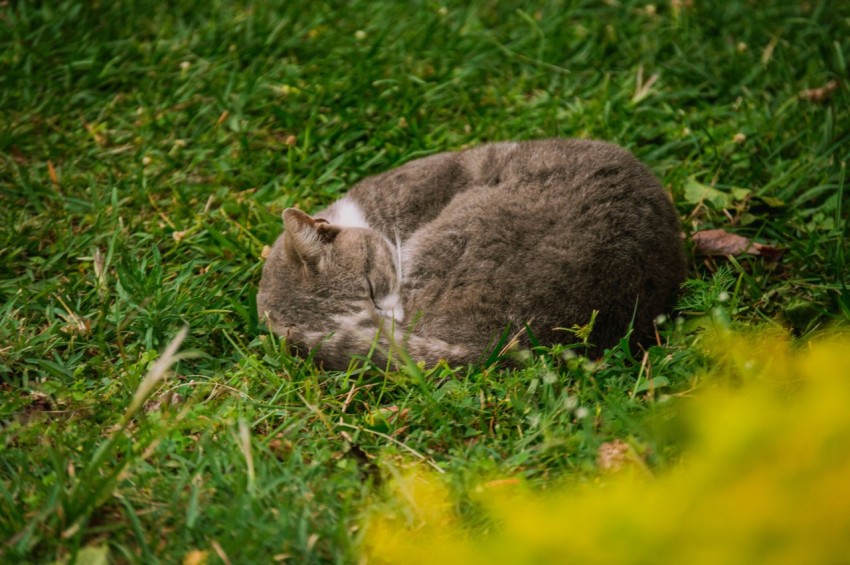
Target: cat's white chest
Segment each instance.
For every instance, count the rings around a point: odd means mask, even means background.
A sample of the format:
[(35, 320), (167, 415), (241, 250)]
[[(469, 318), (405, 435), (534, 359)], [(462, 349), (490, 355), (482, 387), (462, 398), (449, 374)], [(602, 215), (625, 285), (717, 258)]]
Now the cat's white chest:
[(386, 319), (390, 319), (400, 323), (404, 320), (404, 313), (401, 298), (398, 292), (395, 292), (379, 300), (375, 304), (378, 315)]
[(362, 211), (358, 205), (348, 197), (344, 197), (333, 204), (322, 214), (323, 218), (332, 224), (342, 227), (359, 228), (371, 229)]

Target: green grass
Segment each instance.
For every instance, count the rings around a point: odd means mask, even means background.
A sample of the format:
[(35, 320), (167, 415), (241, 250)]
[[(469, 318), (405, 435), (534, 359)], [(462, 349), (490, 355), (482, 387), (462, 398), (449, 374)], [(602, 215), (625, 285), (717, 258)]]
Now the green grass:
[[(449, 472), (458, 488), (481, 477), (521, 476), (537, 486), (595, 478), (598, 446), (617, 437), (633, 444), (653, 469), (676, 464), (683, 439), (664, 426), (670, 400), (700, 386), (699, 327), (713, 317), (741, 326), (779, 323), (803, 338), (850, 319), (848, 209), (850, 8), (839, 2), (701, 2), (675, 10), (666, 2), (542, 2), (519, 9), (511, 2), (239, 2), (186, 0), (163, 6), (139, 0), (0, 2), (0, 526), (0, 562), (48, 562), (107, 544), (113, 560), (179, 562), (193, 549), (236, 562), (357, 560), (361, 513), (378, 496), (387, 470), (421, 461)], [(658, 174), (674, 196), (687, 232), (720, 227), (784, 249), (779, 262), (740, 257), (736, 261), (693, 259), (679, 323), (663, 327), (663, 344), (643, 352), (618, 348), (593, 361), (544, 350), (518, 371), (437, 367), (423, 376), (354, 368), (345, 374), (321, 373), (262, 333), (254, 308), (262, 251), (279, 233), (281, 209), (296, 203), (307, 210), (326, 205), (357, 180), (420, 156), (488, 141), (549, 136), (602, 138), (628, 146)], [(162, 351), (185, 325), (190, 329), (172, 373), (137, 414), (129, 411), (138, 386)], [(799, 94), (835, 79), (841, 86), (825, 101), (810, 101)], [(693, 183), (715, 187), (718, 198), (693, 199)], [(460, 510), (474, 518), (476, 506), (467, 501)]]

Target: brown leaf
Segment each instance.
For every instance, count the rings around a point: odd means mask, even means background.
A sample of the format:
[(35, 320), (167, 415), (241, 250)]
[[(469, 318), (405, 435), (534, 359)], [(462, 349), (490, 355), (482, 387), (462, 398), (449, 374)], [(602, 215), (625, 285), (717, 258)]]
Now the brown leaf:
[(800, 98), (812, 102), (824, 102), (830, 99), (833, 93), (838, 89), (839, 85), (838, 80), (832, 80), (823, 86), (818, 88), (813, 88), (804, 90), (799, 93)]
[(53, 164), (49, 159), (47, 162), (47, 166), (50, 179), (53, 185), (57, 188), (59, 187), (59, 182), (57, 173)]
[(613, 441), (604, 443), (599, 447), (597, 455), (597, 464), (602, 471), (611, 472), (615, 472), (622, 468), (630, 459), (630, 446), (618, 438)]
[(755, 242), (743, 236), (731, 233), (721, 229), (712, 229), (695, 232), (691, 237), (695, 245), (695, 254), (705, 256), (735, 256), (745, 254), (750, 254), (764, 257), (769, 260), (776, 260), (781, 256), (782, 250), (771, 246)]
[(49, 177), (53, 186), (57, 192), (61, 195), (62, 193), (57, 172), (51, 160), (47, 160), (47, 165)]
[(92, 124), (83, 122), (84, 127), (93, 138), (97, 145), (104, 147), (107, 143), (107, 139), (105, 134), (103, 133), (104, 129), (103, 124)]
[(208, 551), (204, 551), (195, 549), (190, 551), (184, 556), (183, 565), (205, 565), (208, 561), (209, 556)]

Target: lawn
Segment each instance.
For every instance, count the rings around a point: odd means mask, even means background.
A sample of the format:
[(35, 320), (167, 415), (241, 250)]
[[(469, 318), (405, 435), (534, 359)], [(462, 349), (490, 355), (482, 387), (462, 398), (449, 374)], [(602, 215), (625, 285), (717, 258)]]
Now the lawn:
[[(847, 170), (850, 147), (850, 4), (834, 1), (570, 1), (556, 2), (228, 1), (58, 0), (51, 2), (0, 2), (0, 562), (96, 562), (107, 554), (112, 562), (357, 562), (370, 545), (369, 510), (393, 505), (393, 485), (413, 471), (440, 477), (452, 519), (475, 533), (498, 527), (473, 494), (481, 484), (519, 484), (535, 496), (552, 489), (584, 488), (610, 479), (604, 454), (613, 450), (647, 474), (663, 475), (688, 461), (689, 436), (675, 425), (692, 398), (704, 394), (718, 354), (706, 345), (706, 327), (789, 336), (791, 349), (850, 321)], [(593, 360), (560, 348), (531, 351), (519, 368), (423, 366), (394, 374), (358, 361), (345, 373), (324, 372), (287, 352), (258, 322), (254, 300), (265, 251), (282, 229), (280, 213), (291, 205), (310, 211), (330, 203), (358, 180), (422, 156), (490, 141), (556, 136), (606, 139), (631, 149), (661, 178), (680, 212), (689, 249), (690, 271), (676, 314), (660, 326), (658, 345), (641, 352), (622, 344)], [(718, 228), (768, 246), (766, 253), (713, 257), (694, 247), (693, 233)]]

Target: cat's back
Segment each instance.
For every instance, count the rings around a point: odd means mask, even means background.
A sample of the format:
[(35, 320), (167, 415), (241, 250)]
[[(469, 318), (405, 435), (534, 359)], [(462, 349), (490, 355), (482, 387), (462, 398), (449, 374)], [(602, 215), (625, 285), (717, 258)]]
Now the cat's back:
[(597, 197), (600, 191), (615, 192), (625, 196), (631, 193), (638, 197), (656, 198), (664, 195), (656, 178), (631, 152), (617, 145), (597, 140), (567, 139), (551, 139), (487, 144), (458, 153), (460, 163), (478, 186), (500, 186), (509, 190), (523, 190), (538, 194), (553, 188), (552, 197), (576, 200), (587, 197)]
[(655, 176), (627, 150), (604, 142), (558, 139), (527, 142), (486, 145), (459, 154), (459, 159), (475, 184), (455, 197), (436, 218), (413, 234), (406, 248), (407, 294), (410, 313), (418, 309), (424, 313), (421, 330), (447, 340), (472, 340), (484, 328), (504, 328), (506, 322), (519, 329), (529, 322), (542, 342), (567, 341), (570, 335), (554, 328), (586, 323), (595, 309), (599, 311), (595, 341), (602, 347), (610, 346), (626, 333), (633, 316), (636, 335), (643, 339), (652, 333), (652, 319), (667, 308), (685, 274), (685, 265), (676, 212)]

